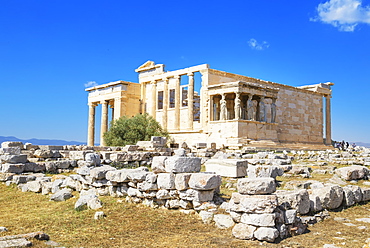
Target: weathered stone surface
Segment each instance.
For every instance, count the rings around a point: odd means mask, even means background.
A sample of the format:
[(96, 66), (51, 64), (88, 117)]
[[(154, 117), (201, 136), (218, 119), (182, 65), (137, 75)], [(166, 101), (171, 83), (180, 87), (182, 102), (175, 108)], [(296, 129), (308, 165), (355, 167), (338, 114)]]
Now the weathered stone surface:
[(362, 199), (362, 201), (370, 201), (370, 188), (361, 188), (363, 196)]
[(73, 160), (85, 160), (85, 155), (88, 153), (92, 153), (95, 151), (70, 151), (69, 154), (69, 158)]
[(46, 169), (45, 164), (41, 163), (25, 163), (24, 170), (24, 172), (42, 172), (46, 171)]
[(268, 227), (259, 227), (254, 233), (254, 237), (259, 240), (262, 241), (274, 242), (275, 240), (279, 235), (279, 233), (277, 229), (276, 228)]
[(215, 216), (214, 214), (213, 220), (215, 221), (216, 227), (220, 228), (221, 229), (227, 229), (233, 226), (234, 226), (235, 223), (234, 222), (230, 215), (222, 214), (216, 214)]
[(214, 172), (219, 175), (226, 177), (243, 177), (247, 175), (248, 162), (247, 160), (231, 159), (210, 159), (206, 161), (205, 166), (207, 172)]
[(0, 163), (9, 163), (13, 164), (22, 163), (26, 163), (27, 161), (27, 155), (23, 154), (17, 155), (10, 155), (6, 154), (4, 155), (0, 155)]
[(247, 194), (252, 195), (259, 194), (270, 194), (276, 191), (276, 184), (274, 179), (270, 177), (266, 178), (248, 178), (238, 179), (237, 189), (240, 194)]
[(325, 187), (311, 190), (311, 194), (314, 196), (318, 196), (320, 199), (323, 208), (326, 209), (334, 209), (340, 207), (343, 201), (344, 193), (343, 194), (343, 189), (339, 186), (327, 186)]
[(100, 164), (100, 155), (96, 153), (86, 153), (85, 156), (85, 160), (88, 166), (99, 166)]
[(254, 213), (273, 213), (276, 208), (278, 205), (278, 200), (276, 195), (243, 195), (239, 193), (232, 193), (232, 195), (231, 199), (229, 203), (229, 210), (237, 212)]
[[(0, 172), (0, 182), (4, 182), (12, 180), (12, 179), (15, 174), (13, 173), (6, 173)], [(0, 167), (1, 169), (1, 165), (0, 163)]]
[(287, 210), (283, 212), (284, 214), (284, 223), (287, 224), (293, 224), (295, 222), (297, 215), (297, 210), (293, 209), (289, 210)]
[(321, 202), (320, 197), (316, 195), (309, 194), (310, 204), (310, 211), (314, 212), (318, 212), (322, 210), (323, 208)]
[(349, 206), (351, 206), (362, 201), (362, 192), (360, 187), (359, 186), (351, 185), (347, 185), (349, 186), (344, 186), (343, 189), (344, 195), (343, 204), (348, 207)]
[(343, 179), (348, 181), (353, 180), (358, 180), (362, 179), (367, 178), (370, 173), (370, 170), (364, 166), (354, 165), (351, 166), (339, 168), (335, 170), (335, 173)]
[(3, 154), (12, 155), (19, 155), (21, 154), (21, 150), (20, 147), (9, 147), (5, 148), (0, 148), (0, 155), (5, 155)]
[(247, 240), (253, 239), (254, 237), (254, 232), (257, 228), (254, 226), (242, 223), (237, 223), (232, 230), (232, 235), (238, 239)]
[(2, 142), (1, 145), (2, 148), (19, 147), (21, 149), (23, 148), (23, 144), (22, 142), (12, 141), (5, 141), (7, 142)]
[(309, 212), (310, 208), (310, 202), (309, 195), (307, 191), (308, 190), (301, 189), (303, 190), (293, 191), (286, 191), (280, 190), (276, 192), (276, 194), (278, 198), (279, 205), (283, 207), (283, 208), (287, 210), (290, 209), (295, 209), (301, 214), (306, 214)]
[(85, 175), (90, 175), (90, 168), (85, 165), (86, 166), (84, 166), (77, 168), (76, 173), (80, 175), (87, 176)]
[(97, 211), (96, 213), (95, 211), (94, 218), (95, 220), (102, 219), (106, 217), (106, 216), (103, 211)]
[(218, 188), (221, 185), (222, 179), (220, 175), (204, 173), (194, 173), (190, 175), (189, 183), (189, 187), (193, 189), (200, 190), (210, 190)]
[(120, 183), (124, 182), (128, 182), (129, 181), (128, 174), (128, 169), (121, 169), (119, 170), (112, 170), (107, 172), (106, 175), (105, 174), (107, 180), (114, 182)]
[(89, 208), (93, 209), (97, 209), (102, 207), (102, 204), (95, 192), (94, 190), (90, 190), (86, 191), (81, 191), (80, 196), (76, 203), (75, 204), (75, 210), (80, 211)]
[(15, 238), (17, 239), (1, 240), (0, 241), (0, 247), (4, 248), (17, 247), (28, 247), (32, 246), (32, 242), (27, 240), (26, 238)]
[(276, 213), (266, 214), (253, 214), (243, 213), (241, 217), (241, 223), (243, 223), (251, 225), (258, 226), (271, 227), (275, 226)]
[(69, 199), (73, 197), (72, 192), (72, 190), (66, 188), (61, 190), (60, 190), (53, 194), (50, 198), (50, 200), (57, 201), (64, 201)]
[(28, 191), (29, 191), (37, 193), (41, 192), (42, 186), (40, 181), (29, 181), (31, 182), (27, 182), (27, 187)]
[(177, 173), (179, 174), (175, 174), (175, 188), (178, 190), (185, 190), (189, 188), (189, 181), (192, 174), (190, 173)]
[(284, 172), (283, 169), (277, 166), (271, 166), (253, 165), (249, 165), (247, 170), (247, 174), (249, 178), (269, 177), (276, 179), (277, 176), (282, 176)]
[(213, 201), (214, 192), (214, 190), (204, 191), (205, 190), (199, 191), (201, 190), (187, 189), (189, 190), (179, 191), (179, 197), (182, 199), (190, 201), (203, 202)]
[(6, 163), (1, 165), (1, 172), (4, 173), (14, 173), (19, 174), (23, 172), (24, 170), (25, 165), (23, 163), (15, 164)]
[(146, 177), (149, 173), (148, 168), (144, 167), (140, 167), (136, 169), (129, 169), (128, 172), (127, 177), (128, 175), (129, 180), (135, 183), (139, 182), (143, 182), (146, 178)]
[(166, 172), (165, 167), (165, 161), (167, 158), (167, 156), (155, 156), (152, 161), (151, 168), (154, 173), (162, 173)]
[(116, 168), (106, 165), (100, 167), (96, 167), (90, 170), (90, 176), (95, 179), (105, 179), (105, 176), (108, 171), (115, 171), (116, 169)]
[(199, 216), (200, 216), (203, 222), (203, 223), (208, 224), (210, 224), (213, 220), (214, 213), (202, 210), (202, 211), (199, 212)]
[(171, 156), (173, 157), (168, 157), (165, 161), (165, 168), (166, 172), (180, 173), (184, 173), (199, 172), (201, 168), (201, 158), (195, 157), (187, 157)]
[(158, 173), (157, 182), (158, 188), (163, 189), (175, 189), (175, 174), (171, 173), (160, 173), (159, 175)]

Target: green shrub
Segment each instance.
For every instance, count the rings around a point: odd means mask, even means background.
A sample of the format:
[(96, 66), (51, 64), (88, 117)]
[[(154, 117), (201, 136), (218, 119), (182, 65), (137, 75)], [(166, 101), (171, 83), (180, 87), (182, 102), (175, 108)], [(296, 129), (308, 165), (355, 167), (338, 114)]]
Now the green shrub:
[(151, 138), (151, 136), (156, 136), (169, 137), (168, 132), (162, 128), (158, 122), (152, 117), (146, 113), (144, 114), (138, 114), (133, 117), (129, 118), (127, 116), (123, 116), (120, 118), (111, 122), (109, 131), (104, 134), (104, 140), (107, 146), (118, 146), (133, 145), (140, 141), (149, 141)]

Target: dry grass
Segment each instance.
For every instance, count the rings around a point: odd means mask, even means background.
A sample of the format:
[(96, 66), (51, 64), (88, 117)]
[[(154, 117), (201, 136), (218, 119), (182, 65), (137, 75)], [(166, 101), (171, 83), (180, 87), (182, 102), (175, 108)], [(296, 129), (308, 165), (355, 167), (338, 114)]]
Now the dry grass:
[[(277, 247), (321, 247), (325, 244), (336, 244), (340, 247), (361, 247), (369, 236), (370, 223), (359, 223), (353, 219), (358, 218), (370, 217), (370, 203), (341, 211), (332, 213), (332, 216), (339, 216), (349, 218), (353, 224), (366, 226), (367, 230), (361, 231), (356, 227), (349, 227), (340, 222), (330, 219), (310, 227), (310, 233), (286, 239), (277, 244), (272, 244), (253, 241), (244, 241), (233, 238), (230, 230), (220, 230), (211, 225), (205, 225), (194, 215), (186, 215), (179, 212), (160, 209), (153, 209), (140, 205), (125, 203), (118, 203), (116, 198), (108, 197), (100, 197), (104, 204), (103, 210), (107, 216), (104, 220), (93, 220), (94, 210), (88, 210), (80, 212), (75, 212), (74, 207), (77, 197), (71, 199), (65, 202), (49, 202), (49, 197), (29, 192), (24, 193), (13, 187), (7, 187), (0, 183), (0, 225), (8, 228), (10, 232), (0, 233), (0, 236), (25, 233), (37, 231), (42, 231), (50, 235), (51, 239), (66, 247)], [(34, 247), (47, 247), (44, 242), (35, 242)], [(341, 236), (344, 240), (336, 239)]]

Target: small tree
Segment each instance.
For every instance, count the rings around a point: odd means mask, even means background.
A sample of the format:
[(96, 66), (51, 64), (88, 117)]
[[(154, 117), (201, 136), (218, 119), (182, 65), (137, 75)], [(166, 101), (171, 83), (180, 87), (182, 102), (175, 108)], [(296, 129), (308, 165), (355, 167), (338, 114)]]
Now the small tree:
[(104, 139), (105, 143), (109, 146), (124, 146), (130, 144), (132, 145), (137, 143), (137, 141), (149, 141), (151, 138), (151, 136), (156, 136), (169, 137), (168, 132), (164, 130), (156, 120), (151, 116), (146, 113), (144, 114), (138, 114), (133, 117), (129, 118), (127, 116), (123, 116), (118, 119), (111, 122), (109, 131), (104, 134)]

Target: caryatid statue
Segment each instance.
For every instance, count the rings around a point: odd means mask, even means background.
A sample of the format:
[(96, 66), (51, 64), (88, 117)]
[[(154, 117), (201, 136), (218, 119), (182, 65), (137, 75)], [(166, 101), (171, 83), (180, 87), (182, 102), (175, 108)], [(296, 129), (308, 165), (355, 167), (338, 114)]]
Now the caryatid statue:
[(220, 120), (226, 120), (227, 110), (226, 102), (225, 98), (225, 94), (222, 94), (222, 97), (220, 101)]
[(272, 98), (271, 109), (271, 123), (275, 123), (276, 121), (276, 98)]
[(262, 96), (260, 97), (259, 106), (259, 121), (264, 122), (268, 121), (267, 120), (266, 115), (266, 107), (264, 102), (264, 98), (266, 97)]
[(235, 102), (234, 110), (235, 112), (235, 119), (238, 120), (241, 118), (241, 104), (240, 93), (236, 93)]
[(252, 94), (248, 94), (247, 107), (247, 120), (255, 120), (254, 105), (252, 101), (253, 94), (252, 96)]

